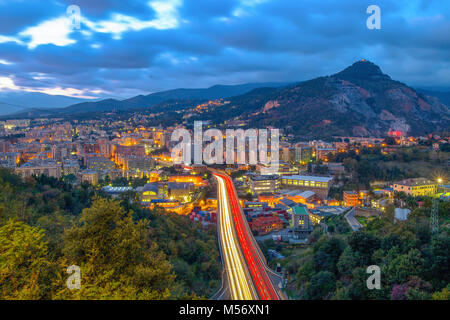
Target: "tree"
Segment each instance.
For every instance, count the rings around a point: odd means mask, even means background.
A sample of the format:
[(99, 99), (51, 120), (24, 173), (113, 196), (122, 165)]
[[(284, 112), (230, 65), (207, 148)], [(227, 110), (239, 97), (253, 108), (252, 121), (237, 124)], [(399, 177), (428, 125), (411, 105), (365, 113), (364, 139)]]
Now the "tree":
[(382, 271), (388, 283), (395, 284), (401, 284), (406, 282), (413, 276), (420, 276), (424, 269), (423, 268), (425, 260), (422, 257), (421, 252), (417, 249), (411, 249), (407, 254), (399, 255), (396, 249), (398, 247), (395, 247), (389, 251), (387, 255), (387, 262)]
[(54, 267), (48, 258), (48, 254), (47, 243), (44, 238), (44, 233), (41, 229), (27, 225), (23, 222), (17, 221), (10, 219), (0, 229), (0, 298), (5, 299), (47, 299), (51, 297), (51, 283), (54, 276), (52, 273)]
[(449, 284), (439, 292), (435, 292), (432, 296), (433, 300), (450, 300), (450, 284)]
[(132, 219), (132, 212), (126, 213), (117, 201), (107, 199), (97, 198), (93, 202), (91, 207), (83, 210), (79, 225), (74, 226), (66, 232), (64, 243), (64, 257), (60, 264), (68, 266), (74, 264), (80, 266), (82, 275), (82, 289), (71, 292), (64, 288), (59, 293), (60, 297), (68, 298), (99, 299), (165, 299), (171, 297), (171, 292), (175, 290), (173, 269), (155, 242), (149, 240), (149, 230), (148, 221), (142, 220), (136, 223)]
[(325, 271), (321, 271), (312, 277), (306, 286), (304, 295), (306, 299), (318, 300), (321, 299), (326, 299), (330, 297), (331, 293), (333, 293), (336, 287), (336, 281), (335, 276), (331, 272)]
[(357, 252), (361, 257), (361, 265), (368, 265), (371, 261), (371, 257), (374, 251), (380, 248), (380, 239), (373, 235), (369, 233), (363, 231), (359, 231), (354, 233), (349, 237), (348, 242), (353, 251)]
[[(434, 283), (437, 288), (441, 288), (450, 283), (450, 275), (448, 271), (450, 267), (450, 238), (445, 234), (440, 235), (442, 236), (434, 237), (431, 244), (431, 252), (430, 271), (432, 275), (435, 275)], [(439, 277), (436, 276), (439, 275)]]
[(337, 274), (337, 269), (336, 265), (341, 254), (345, 250), (346, 245), (344, 241), (337, 237), (330, 237), (326, 236), (321, 238), (318, 242), (316, 242), (313, 249), (314, 253), (314, 263), (316, 271), (322, 270), (326, 270)]
[(352, 251), (350, 247), (347, 247), (342, 253), (338, 260), (337, 267), (340, 274), (346, 276), (351, 276), (354, 269), (354, 268), (358, 266), (358, 259), (357, 254), (356, 254)]

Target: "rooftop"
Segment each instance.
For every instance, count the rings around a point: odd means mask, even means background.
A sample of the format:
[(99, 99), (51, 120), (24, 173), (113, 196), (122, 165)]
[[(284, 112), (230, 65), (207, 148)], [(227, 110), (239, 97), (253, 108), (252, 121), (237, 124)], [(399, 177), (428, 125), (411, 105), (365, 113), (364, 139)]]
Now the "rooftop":
[(307, 210), (306, 206), (302, 205), (297, 205), (293, 207), (293, 213), (297, 215), (309, 215), (309, 214)]
[(255, 181), (270, 180), (276, 180), (280, 177), (277, 175), (260, 175), (256, 176), (251, 176), (250, 178)]
[(436, 183), (428, 179), (424, 178), (410, 178), (412, 179), (407, 179), (397, 182), (393, 183), (395, 184), (409, 186), (414, 186), (429, 185), (436, 184)]
[(298, 175), (291, 175), (289, 176), (284, 176), (280, 177), (283, 179), (302, 180), (310, 181), (323, 182), (329, 182), (334, 179), (331, 177), (312, 176)]

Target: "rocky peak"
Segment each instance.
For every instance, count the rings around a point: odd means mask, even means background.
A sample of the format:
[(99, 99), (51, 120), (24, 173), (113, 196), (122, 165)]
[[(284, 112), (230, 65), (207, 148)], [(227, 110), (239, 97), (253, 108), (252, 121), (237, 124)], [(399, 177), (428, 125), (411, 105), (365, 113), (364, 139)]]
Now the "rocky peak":
[(365, 59), (361, 59), (353, 64), (342, 71), (334, 75), (336, 77), (347, 80), (351, 81), (352, 80), (358, 80), (381, 79), (390, 79), (390, 77), (382, 72), (379, 66)]

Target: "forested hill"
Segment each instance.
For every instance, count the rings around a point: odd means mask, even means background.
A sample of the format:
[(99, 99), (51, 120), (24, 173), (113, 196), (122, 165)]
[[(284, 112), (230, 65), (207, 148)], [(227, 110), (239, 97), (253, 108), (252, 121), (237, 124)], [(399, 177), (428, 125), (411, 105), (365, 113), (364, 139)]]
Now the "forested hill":
[[(200, 225), (192, 222), (186, 217), (143, 209), (138, 205), (128, 205), (133, 194), (125, 194), (120, 200), (112, 200), (87, 183), (75, 187), (63, 180), (42, 176), (38, 178), (29, 178), (24, 181), (17, 176), (4, 169), (0, 170), (0, 299), (152, 299), (207, 298), (219, 288), (221, 281), (221, 267), (215, 228), (202, 229)], [(66, 286), (67, 275), (66, 270), (69, 265), (78, 265), (82, 272), (82, 285), (80, 290), (69, 290)]]

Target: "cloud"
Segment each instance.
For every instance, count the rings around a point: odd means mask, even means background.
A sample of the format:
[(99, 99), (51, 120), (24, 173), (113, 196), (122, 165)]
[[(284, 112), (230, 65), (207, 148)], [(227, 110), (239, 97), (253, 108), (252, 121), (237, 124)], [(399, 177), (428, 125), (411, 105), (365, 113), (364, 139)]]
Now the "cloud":
[[(97, 98), (98, 95), (104, 93), (100, 90), (81, 89), (72, 88), (68, 87), (64, 88), (58, 86), (54, 87), (40, 87), (42, 88), (35, 87), (17, 86), (12, 76), (6, 77), (0, 77), (0, 91), (19, 91), (34, 92), (38, 92), (50, 95), (60, 95), (79, 98), (92, 99)], [(36, 76), (35, 79), (41, 81), (49, 78), (40, 76)]]
[(30, 27), (19, 33), (19, 36), (27, 38), (28, 37), (32, 39), (26, 43), (29, 49), (33, 49), (40, 45), (51, 44), (58, 46), (65, 46), (73, 44), (77, 41), (69, 38), (70, 33), (73, 31), (73, 26), (71, 20), (68, 16), (63, 16), (57, 18), (46, 21), (36, 26)]
[[(358, 0), (340, 2), (328, 0), (214, 0), (130, 1), (110, 0), (100, 1), (78, 0), (82, 17), (80, 29), (73, 29), (65, 11), (73, 0), (44, 1), (37, 7), (34, 1), (16, 1), (0, 2), (0, 77), (14, 75), (14, 84), (20, 88), (92, 96), (127, 96), (180, 87), (199, 87), (223, 83), (228, 84), (261, 81), (299, 81), (339, 71), (360, 58), (371, 59), (395, 79), (414, 85), (431, 85), (450, 86), (450, 43), (447, 38), (450, 33), (450, 4), (437, 5), (435, 1), (405, 0), (378, 0), (381, 9), (382, 29), (374, 31), (366, 29), (366, 2)], [(20, 6), (25, 18), (20, 17)]]
[(7, 77), (0, 77), (0, 91), (15, 90), (19, 90), (20, 88), (14, 84), (14, 82), (11, 78)]
[(85, 18), (81, 21), (92, 31), (95, 32), (112, 34), (115, 39), (120, 39), (122, 34), (123, 33), (129, 31), (138, 31), (149, 28), (153, 28), (159, 30), (171, 29), (179, 27), (179, 22), (177, 14), (177, 7), (180, 5), (181, 1), (177, 0), (171, 0), (169, 1), (151, 1), (147, 4), (156, 12), (156, 18), (149, 20), (143, 20), (127, 15), (116, 13), (112, 14), (109, 20), (104, 20), (96, 22), (91, 21)]
[(6, 60), (2, 59), (0, 59), (0, 64), (7, 65), (11, 65), (12, 63)]

